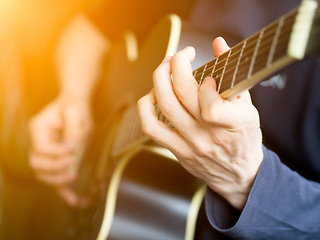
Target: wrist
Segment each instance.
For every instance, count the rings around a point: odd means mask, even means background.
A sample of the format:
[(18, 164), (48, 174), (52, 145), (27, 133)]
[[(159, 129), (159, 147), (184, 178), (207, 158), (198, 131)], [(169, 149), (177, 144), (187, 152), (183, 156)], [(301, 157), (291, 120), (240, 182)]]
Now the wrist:
[(66, 89), (61, 89), (61, 91), (57, 98), (58, 100), (58, 101), (66, 103), (73, 103), (86, 104), (90, 104), (91, 102), (91, 94), (73, 90), (74, 91), (64, 90)]
[[(260, 168), (261, 164), (263, 160), (263, 155), (262, 142), (257, 140), (257, 145), (252, 150), (249, 156), (245, 157), (244, 161), (245, 163), (239, 171), (236, 171), (237, 178), (227, 181), (222, 185), (218, 188), (214, 186), (210, 188), (214, 190), (230, 203), (234, 208), (241, 211), (244, 207), (246, 203), (252, 187)], [(260, 136), (262, 134), (257, 134)]]
[(240, 211), (242, 211), (247, 201), (253, 182), (252, 184), (247, 186), (247, 188), (243, 189), (242, 190), (238, 189), (235, 191), (221, 194), (223, 198), (227, 200), (231, 206)]

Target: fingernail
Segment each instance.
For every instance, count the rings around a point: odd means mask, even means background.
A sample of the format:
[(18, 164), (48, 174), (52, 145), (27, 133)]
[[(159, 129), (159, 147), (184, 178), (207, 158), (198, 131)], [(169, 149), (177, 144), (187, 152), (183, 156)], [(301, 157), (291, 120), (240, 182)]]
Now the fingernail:
[(194, 47), (192, 46), (188, 46), (183, 49), (194, 49)]

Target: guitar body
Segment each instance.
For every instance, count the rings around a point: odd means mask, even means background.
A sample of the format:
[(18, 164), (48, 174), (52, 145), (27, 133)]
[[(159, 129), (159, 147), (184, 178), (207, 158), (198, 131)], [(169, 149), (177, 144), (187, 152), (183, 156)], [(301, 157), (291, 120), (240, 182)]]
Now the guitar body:
[(132, 33), (125, 33), (123, 39), (115, 45), (111, 53), (107, 57), (105, 76), (98, 89), (95, 102), (97, 126), (84, 152), (78, 169), (80, 178), (76, 187), (79, 194), (87, 198), (86, 206), (75, 213), (76, 239), (193, 239), (198, 212), (204, 196), (205, 188), (203, 183), (185, 171), (170, 152), (154, 143), (142, 134), (139, 120), (135, 105), (138, 99), (152, 89), (152, 73), (166, 55), (172, 55), (177, 51), (189, 45), (195, 46), (199, 57), (193, 62), (193, 67), (198, 67), (212, 58), (211, 44), (212, 38), (184, 23), (175, 15), (168, 15), (153, 30), (142, 45), (139, 51), (137, 43)]

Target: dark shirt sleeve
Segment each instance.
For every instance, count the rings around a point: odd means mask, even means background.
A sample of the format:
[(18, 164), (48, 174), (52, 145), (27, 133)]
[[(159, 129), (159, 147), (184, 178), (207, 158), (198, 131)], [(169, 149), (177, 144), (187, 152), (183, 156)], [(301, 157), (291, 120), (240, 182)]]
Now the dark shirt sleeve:
[(277, 155), (264, 147), (264, 158), (261, 166), (245, 206), (242, 212), (238, 213), (223, 199), (210, 190), (207, 191), (206, 198), (206, 210), (209, 221), (214, 229), (230, 237), (237, 239), (320, 239), (320, 184), (316, 182), (307, 180), (281, 163)]

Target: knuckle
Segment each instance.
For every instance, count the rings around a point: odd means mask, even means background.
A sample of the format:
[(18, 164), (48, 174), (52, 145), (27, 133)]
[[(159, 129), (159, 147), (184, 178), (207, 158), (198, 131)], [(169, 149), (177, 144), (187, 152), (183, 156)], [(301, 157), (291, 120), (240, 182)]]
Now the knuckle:
[(163, 63), (161, 64), (153, 71), (153, 76), (152, 74), (154, 81), (156, 80), (161, 76), (164, 69), (162, 68), (164, 68), (164, 64)]
[(178, 52), (173, 56), (171, 61), (174, 62), (178, 62), (184, 59), (185, 59), (185, 55), (183, 51), (180, 51)]
[(177, 62), (184, 61), (182, 62), (188, 61), (192, 61), (192, 58), (193, 60), (195, 54), (195, 50), (194, 47), (190, 46), (178, 52), (173, 56), (171, 61), (173, 62)]
[(138, 109), (142, 109), (147, 99), (147, 98), (148, 97), (144, 96), (142, 97), (137, 101), (137, 105)]
[(158, 105), (160, 110), (162, 114), (168, 118), (169, 116), (169, 119), (171, 114), (172, 108), (172, 103), (165, 98), (163, 98), (159, 100)]
[(155, 127), (151, 124), (148, 122), (149, 123), (144, 122), (142, 123), (141, 124), (141, 128), (144, 134), (148, 136), (153, 136), (155, 132)]
[(207, 108), (202, 111), (201, 112), (201, 117), (205, 122), (210, 123), (216, 123), (220, 121), (220, 116), (219, 116), (217, 107), (216, 107), (212, 105), (211, 106)]
[(193, 147), (194, 149), (195, 154), (198, 156), (203, 157), (207, 157), (209, 156), (211, 151), (211, 147), (207, 144), (201, 144), (200, 142), (196, 142)]
[(158, 71), (158, 67), (153, 71), (152, 76), (153, 81), (155, 81), (156, 77), (157, 79)]

